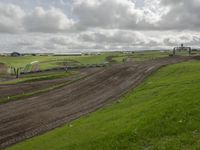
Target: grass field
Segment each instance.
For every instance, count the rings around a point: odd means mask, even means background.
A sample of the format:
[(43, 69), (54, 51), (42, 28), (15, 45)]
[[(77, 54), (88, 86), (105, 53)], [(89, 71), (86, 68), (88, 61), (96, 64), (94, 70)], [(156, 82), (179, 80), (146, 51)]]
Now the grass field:
[[(39, 69), (42, 70), (54, 68), (58, 67), (71, 66), (79, 66), (91, 64), (101, 64), (105, 63), (106, 59), (106, 57), (110, 55), (110, 53), (104, 53), (102, 55), (98, 55), (78, 56), (26, 56), (16, 57), (0, 56), (0, 63), (2, 63), (6, 64), (7, 68), (12, 67), (18, 67), (22, 68), (21, 70), (22, 72), (25, 67), (26, 69), (26, 65), (32, 63), (30, 62), (38, 61), (39, 63)], [(51, 71), (50, 74), (45, 76), (44, 78), (39, 76), (34, 78), (36, 79), (34, 80), (42, 80), (54, 78), (54, 80), (57, 76), (59, 78), (63, 75), (56, 75), (58, 76), (53, 75), (52, 75)], [(7, 81), (8, 79), (9, 74), (14, 74), (13, 71), (13, 70), (8, 69), (8, 72), (11, 72), (6, 74), (1, 74), (1, 71), (0, 74), (0, 83), (1, 85), (1, 81)], [(18, 80), (13, 81), (9, 82), (8, 80), (8, 83), (16, 83), (25, 81), (26, 82), (31, 81), (31, 79), (25, 79), (20, 76), (20, 79)], [(2, 82), (2, 84), (5, 84), (5, 82)], [(12, 78), (11, 75), (10, 78)], [(30, 71), (32, 70), (27, 70)]]
[[(170, 52), (166, 51), (167, 52), (153, 51), (148, 51), (144, 52), (136, 52), (133, 54), (128, 54), (117, 52), (109, 52), (101, 53), (101, 55), (93, 55), (71, 56), (40, 56), (22, 56), (18, 57), (0, 56), (0, 64), (4, 63), (7, 67), (3, 74), (2, 72), (2, 68), (0, 65), (0, 84), (12, 83), (13, 84), (21, 82), (28, 82), (33, 80), (30, 79), (24, 78), (20, 76), (20, 79), (11, 81), (8, 81), (13, 79), (15, 73), (14, 72), (13, 67), (16, 68), (21, 68), (19, 72), (24, 72), (31, 71), (31, 65), (27, 68), (26, 66), (32, 62), (33, 62), (37, 61), (39, 65), (39, 69), (42, 70), (60, 67), (71, 66), (69, 67), (82, 66), (89, 66), (92, 64), (107, 64), (108, 62), (107, 58), (108, 56), (112, 56), (112, 60), (116, 63), (121, 63), (125, 60), (141, 62), (151, 59), (159, 58), (162, 57), (166, 57), (168, 56)], [(33, 81), (39, 80), (51, 79), (51, 75), (47, 75), (44, 78), (39, 76), (34, 78)], [(56, 75), (55, 77), (54, 74), (52, 78), (56, 79)], [(60, 75), (58, 75), (59, 79)]]
[(120, 63), (126, 60), (134, 61), (138, 62), (142, 62), (147, 60), (152, 59), (163, 57), (168, 57), (168, 56), (170, 52), (168, 51), (163, 52), (157, 51), (147, 51), (143, 52), (136, 52), (133, 54), (128, 54), (117, 52), (107, 52), (103, 53), (100, 55), (94, 55), (72, 56), (26, 56), (16, 57), (0, 56), (0, 63), (4, 63), (7, 67), (8, 73), (3, 72), (3, 75), (0, 71), (0, 84), (13, 84), (23, 82), (39, 81), (42, 80), (52, 79), (64, 77), (66, 74), (63, 75), (59, 73), (58, 74), (50, 72), (46, 73), (46, 75), (36, 74), (31, 77), (26, 77), (20, 76), (20, 79), (12, 80), (14, 78), (14, 74), (13, 69), (9, 69), (8, 70), (9, 66), (16, 67), (20, 67), (22, 72), (24, 71), (27, 72), (22, 68), (26, 68), (25, 66), (30, 63), (36, 61), (40, 62), (39, 63), (40, 70), (50, 69), (53, 68), (66, 66), (79, 66), (95, 64), (103, 64), (107, 62), (107, 58), (108, 56), (112, 56), (112, 61), (113, 59), (115, 63)]
[(79, 73), (74, 71), (73, 72), (57, 71), (52, 71), (50, 72), (38, 73), (27, 75), (25, 75), (17, 79), (14, 79), (6, 82), (2, 82), (2, 83), (0, 81), (0, 84), (11, 84), (24, 83), (39, 81), (50, 80), (63, 78), (68, 77)]
[(7, 149), (9, 150), (42, 150), (46, 149), (51, 150), (118, 150), (138, 150), (142, 149), (155, 150), (181, 150), (200, 149), (200, 93), (200, 63), (197, 61), (188, 62), (174, 65), (171, 65), (161, 69), (150, 77), (133, 91), (131, 91), (120, 99), (118, 103), (100, 110), (55, 130), (38, 137), (33, 138)]
[[(108, 53), (103, 53), (100, 55), (94, 55), (74, 56), (30, 56), (12, 57), (8, 57), (0, 56), (0, 62), (4, 63), (8, 66), (19, 67), (24, 67), (32, 62), (37, 61), (40, 63), (40, 69), (42, 70), (50, 68), (58, 67), (62, 65), (62, 63), (72, 60), (81, 64), (100, 64), (105, 62), (107, 57), (111, 55), (115, 57), (112, 58), (118, 62), (122, 62), (123, 59), (128, 57), (130, 56), (117, 52), (106, 52)], [(165, 57), (168, 56), (168, 53), (160, 53), (159, 51), (155, 52), (156, 51), (152, 52), (151, 51), (149, 52), (138, 52), (132, 55), (131, 53), (130, 57), (134, 58), (133, 60), (137, 61), (141, 61), (153, 58), (161, 57)]]
[(105, 60), (105, 56), (106, 58), (107, 54), (101, 54), (103, 55), (91, 56), (30, 56), (12, 57), (4, 57), (0, 56), (0, 62), (7, 64), (8, 66), (19, 67), (24, 67), (28, 64), (32, 62), (36, 61), (40, 62), (40, 66), (42, 70), (45, 69), (52, 68), (60, 66), (60, 62), (63, 62), (69, 60), (73, 60), (78, 62), (82, 64), (96, 64), (103, 63)]

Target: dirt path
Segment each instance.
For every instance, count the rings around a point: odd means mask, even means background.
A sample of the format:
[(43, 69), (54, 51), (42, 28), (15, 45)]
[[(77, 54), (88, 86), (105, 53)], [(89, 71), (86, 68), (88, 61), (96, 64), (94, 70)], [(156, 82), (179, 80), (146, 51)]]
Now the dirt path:
[(1, 84), (0, 87), (0, 98), (8, 97), (16, 95), (24, 94), (26, 93), (38, 91), (43, 89), (48, 88), (52, 86), (58, 85), (70, 81), (68, 82), (74, 81), (78, 79), (89, 75), (101, 69), (102, 68), (87, 68), (83, 69), (80, 69), (78, 74), (71, 77), (67, 77), (58, 79), (48, 80), (42, 81), (38, 81), (27, 83), (20, 83), (12, 85), (13, 84)]
[(103, 69), (99, 72), (89, 77), (59, 89), (37, 96), (1, 105), (0, 106), (0, 149), (34, 136), (48, 131), (60, 126), (67, 122), (71, 121), (78, 118), (83, 115), (96, 110), (113, 101), (120, 97), (125, 92), (136, 86), (145, 78), (153, 72), (159, 68), (165, 65), (179, 62), (188, 60), (189, 58), (178, 57), (176, 58), (167, 58), (155, 60), (140, 64), (135, 64), (133, 63), (117, 65)]

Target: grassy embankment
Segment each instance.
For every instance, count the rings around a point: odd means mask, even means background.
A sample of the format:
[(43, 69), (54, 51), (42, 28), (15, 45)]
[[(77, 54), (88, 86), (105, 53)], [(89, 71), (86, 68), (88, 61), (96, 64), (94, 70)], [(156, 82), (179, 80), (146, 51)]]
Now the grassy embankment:
[(171, 65), (161, 69), (150, 77), (133, 91), (131, 91), (120, 99), (119, 103), (109, 106), (62, 127), (40, 136), (33, 138), (7, 149), (10, 150), (42, 150), (46, 149), (51, 150), (112, 150), (110, 149), (120, 150), (131, 149), (136, 150), (140, 149), (159, 150), (179, 150), (200, 149), (200, 86), (200, 63), (197, 61), (193, 61), (179, 64)]
[(70, 60), (76, 61), (80, 63), (81, 64), (99, 64), (104, 62), (106, 57), (110, 54), (108, 53), (106, 53), (101, 55), (97, 55), (79, 56), (30, 56), (12, 57), (6, 57), (0, 56), (0, 62), (7, 64), (8, 66), (19, 67), (24, 67), (28, 64), (32, 62), (36, 61), (40, 62), (40, 66), (41, 70), (57, 67), (58, 67), (63, 63)]
[[(158, 58), (162, 57), (166, 57), (168, 56), (168, 52), (161, 53), (158, 51), (148, 51), (146, 52), (137, 52), (133, 54), (125, 54), (117, 52), (111, 52), (103, 53), (100, 55), (77, 56), (31, 56), (11, 57), (4, 57), (0, 56), (0, 63), (2, 62), (8, 66), (25, 68), (24, 67), (28, 64), (29, 64), (34, 61), (38, 61), (41, 70), (53, 68), (58, 67), (68, 66), (68, 64), (73, 66), (74, 65), (80, 65), (78, 66), (84, 65), (97, 64), (101, 64), (107, 61), (106, 57), (111, 56), (112, 56), (112, 59), (118, 63), (122, 62), (125, 59), (129, 58), (129, 60), (134, 61), (141, 62), (146, 60)], [(0, 73), (0, 79), (4, 80), (8, 80), (1, 83), (4, 84), (10, 83), (14, 84), (22, 82), (29, 82), (45, 80), (59, 78), (65, 77), (66, 73), (47, 72), (46, 74), (42, 73), (38, 73), (34, 75), (30, 76), (26, 75), (27, 76), (20, 76), (20, 79), (12, 80), (15, 77), (8, 74), (1, 74), (1, 71)]]
[[(106, 53), (101, 55), (85, 56), (30, 56), (12, 57), (8, 57), (0, 56), (0, 63), (4, 63), (5, 64), (9, 67), (10, 66), (15, 67), (19, 67), (24, 68), (26, 65), (32, 63), (30, 62), (38, 61), (41, 70), (64, 66), (69, 63), (72, 64), (76, 63), (81, 65), (92, 64), (100, 64), (106, 61), (105, 60), (105, 59), (109, 54)], [(1, 83), (3, 84), (10, 83), (29, 82), (41, 80), (53, 79), (65, 77), (67, 74), (63, 72), (54, 72), (50, 71), (52, 72), (47, 72), (46, 74), (42, 73), (38, 73), (31, 76), (28, 75), (24, 76), (20, 76), (20, 79), (14, 80), (11, 80), (13, 77), (8, 74), (1, 74), (1, 71), (0, 74), (0, 79), (1, 77), (3, 81), (4, 78), (9, 78), (11, 81), (3, 82)]]
[(40, 66), (41, 70), (51, 68), (58, 67), (62, 65), (62, 63), (66, 62), (70, 60), (77, 62), (84, 65), (85, 64), (100, 64), (105, 62), (106, 61), (106, 57), (111, 56), (115, 56), (112, 58), (118, 62), (122, 62), (123, 59), (129, 57), (133, 58), (133, 60), (138, 61), (161, 57), (165, 57), (168, 56), (168, 52), (162, 53), (161, 53), (158, 51), (148, 51), (146, 52), (137, 52), (134, 54), (124, 54), (117, 52), (111, 52), (103, 53), (100, 55), (95, 55), (75, 56), (31, 56), (11, 57), (6, 57), (0, 56), (0, 62), (4, 63), (8, 66), (19, 67), (24, 67), (32, 62), (36, 61), (40, 62)]
[[(104, 63), (106, 58), (111, 53), (103, 53), (102, 55), (98, 55), (78, 56), (31, 56), (11, 57), (6, 57), (0, 56), (0, 62), (4, 62), (7, 66), (20, 67), (25, 67), (27, 63), (28, 64), (34, 61), (39, 61), (40, 63), (40, 69), (47, 69), (56, 67), (60, 67), (70, 60), (74, 61), (84, 65), (91, 64), (99, 64)], [(2, 79), (7, 78), (9, 77), (10, 79), (0, 82), (0, 84), (9, 84), (28, 83), (38, 81), (50, 80), (57, 79), (74, 76), (76, 79), (72, 81), (66, 81), (60, 84), (57, 84), (44, 89), (38, 90), (33, 91), (29, 93), (25, 93), (17, 95), (14, 95), (7, 97), (0, 98), (0, 104), (12, 101), (21, 99), (22, 98), (28, 97), (46, 92), (55, 89), (62, 87), (81, 79), (82, 77), (79, 76), (79, 71), (71, 71), (66, 73), (65, 71), (51, 71), (49, 72), (45, 72), (27, 75), (23, 75), (18, 79), (14, 79), (14, 77), (8, 75), (4, 75), (0, 76)]]
[(140, 51), (136, 52), (132, 54), (116, 54), (112, 56), (114, 56), (113, 59), (114, 60), (118, 62), (122, 62), (124, 58), (125, 59), (127, 60), (128, 58), (130, 61), (141, 62), (153, 59), (165, 57), (168, 57), (170, 53), (170, 51), (161, 52), (159, 51)]
[(60, 79), (76, 75), (77, 73), (78, 75), (78, 71), (72, 71), (68, 72), (62, 71), (52, 71), (50, 72), (38, 73), (23, 75), (19, 77), (21, 78), (11, 80), (4, 82), (0, 82), (0, 86), (2, 84), (10, 84), (25, 83), (40, 81), (51, 80), (56, 79)]

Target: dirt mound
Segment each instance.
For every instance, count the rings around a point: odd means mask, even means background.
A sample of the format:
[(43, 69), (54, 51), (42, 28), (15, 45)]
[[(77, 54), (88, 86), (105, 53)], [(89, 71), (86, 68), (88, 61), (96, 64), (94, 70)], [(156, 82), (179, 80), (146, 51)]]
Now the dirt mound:
[(101, 71), (89, 77), (59, 89), (37, 96), (31, 98), (27, 98), (22, 100), (8, 103), (0, 106), (0, 148), (2, 148), (21, 141), (23, 140), (48, 131), (60, 126), (81, 116), (96, 110), (111, 102), (118, 99), (124, 93), (132, 88), (136, 87), (139, 83), (152, 73), (161, 67), (169, 64), (176, 63), (191, 59), (187, 57), (172, 57), (170, 58), (166, 58), (155, 60), (149, 61), (142, 64), (131, 63), (115, 65), (101, 70)]
[(41, 90), (47, 88), (64, 83), (69, 82), (71, 82), (88, 75), (93, 73), (99, 70), (99, 68), (87, 68), (83, 69), (80, 69), (79, 71), (80, 73), (74, 76), (70, 77), (68, 77), (60, 79), (47, 80), (43, 81), (38, 81), (27, 83), (20, 83), (12, 85), (13, 84), (4, 84), (0, 85), (0, 99), (3, 98), (18, 95), (24, 94)]

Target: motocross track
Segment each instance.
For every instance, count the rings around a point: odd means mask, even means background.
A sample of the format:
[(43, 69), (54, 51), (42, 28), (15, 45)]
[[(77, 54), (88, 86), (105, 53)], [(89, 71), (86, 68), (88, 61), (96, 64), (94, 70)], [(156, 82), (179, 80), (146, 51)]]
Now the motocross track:
[(59, 89), (53, 90), (47, 93), (17, 101), (11, 102), (6, 104), (0, 105), (0, 150), (6, 147), (26, 139), (53, 129), (82, 116), (98, 109), (116, 100), (123, 94), (132, 88), (136, 87), (140, 83), (148, 76), (155, 71), (161, 67), (166, 65), (180, 62), (190, 60), (190, 57), (172, 57), (170, 58), (164, 58), (150, 61), (142, 63), (129, 63), (113, 65), (111, 67), (107, 67), (100, 70), (96, 73), (88, 77), (66, 86)]
[(38, 91), (53, 86), (68, 82), (76, 81), (77, 79), (82, 78), (89, 75), (94, 73), (100, 69), (101, 68), (84, 68), (86, 69), (81, 69), (77, 71), (80, 72), (76, 75), (75, 75), (68, 77), (57, 79), (50, 80), (38, 81), (26, 83), (10, 84), (1, 84), (0, 87), (0, 98), (8, 97), (23, 94)]

